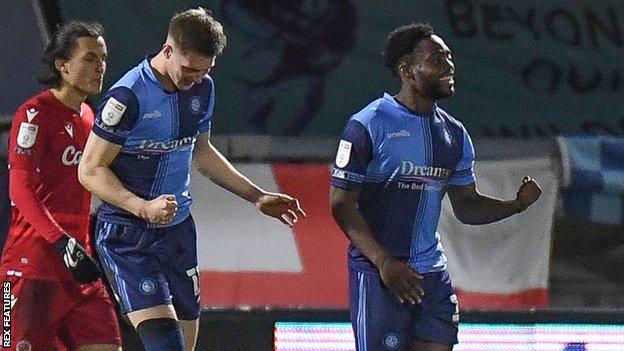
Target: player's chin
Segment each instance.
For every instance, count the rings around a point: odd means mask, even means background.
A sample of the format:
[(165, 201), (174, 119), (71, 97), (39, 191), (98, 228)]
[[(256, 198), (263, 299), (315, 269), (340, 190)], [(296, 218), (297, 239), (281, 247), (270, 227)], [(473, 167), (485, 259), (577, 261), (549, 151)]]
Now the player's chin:
[(194, 84), (194, 82), (185, 82), (183, 81), (176, 84), (177, 89), (180, 90), (184, 91), (185, 90), (189, 90)]
[(98, 94), (102, 92), (102, 83), (103, 83), (101, 79), (97, 79), (90, 83), (88, 87), (89, 91), (88, 90), (89, 94)]
[(103, 82), (99, 81), (88, 85), (84, 90), (88, 95), (92, 95), (99, 94), (102, 90), (102, 83)]
[(454, 95), (455, 91), (454, 85), (449, 85), (451, 86), (440, 87), (437, 92), (437, 99), (442, 99), (451, 97)]

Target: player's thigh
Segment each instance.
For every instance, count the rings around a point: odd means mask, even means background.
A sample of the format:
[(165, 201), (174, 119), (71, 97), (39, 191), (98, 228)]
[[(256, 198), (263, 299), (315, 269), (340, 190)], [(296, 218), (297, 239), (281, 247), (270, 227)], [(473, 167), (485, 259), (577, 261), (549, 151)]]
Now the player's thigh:
[(196, 266), (191, 263), (186, 265), (180, 265), (180, 269), (170, 271), (167, 275), (172, 298), (172, 303), (179, 319), (190, 321), (198, 319), (200, 315), (200, 300), (199, 273)]
[(178, 317), (181, 320), (193, 321), (199, 318), (200, 310), (200, 287), (196, 243), (196, 232), (194, 223), (191, 216), (175, 228), (173, 232), (165, 234), (176, 238), (174, 254), (167, 262), (167, 278), (172, 297), (172, 302)]
[(421, 307), (403, 304), (383, 285), (378, 274), (350, 269), (350, 285), (351, 319), (356, 341), (356, 350), (377, 351), (395, 350), (400, 351), (408, 351), (410, 345), (414, 338), (415, 321), (420, 313)]
[(59, 331), (58, 338), (61, 343), (71, 350), (80, 349), (84, 347), (94, 347), (98, 350), (104, 347), (115, 349), (121, 346), (121, 333), (115, 308), (104, 287), (101, 283), (97, 283), (96, 289), (83, 299), (75, 306), (71, 310), (61, 321), (62, 325)]
[(454, 345), (446, 344), (442, 344), (416, 339), (412, 344), (409, 351), (452, 351)]
[(184, 337), (185, 351), (192, 351), (195, 349), (198, 332), (199, 326), (199, 318), (194, 320), (179, 320), (179, 324), (182, 330)]
[[(12, 276), (3, 278), (5, 289), (10, 290), (11, 300), (14, 304), (11, 309), (11, 327), (11, 347), (27, 350), (44, 349), (53, 343), (59, 325), (57, 315), (64, 313), (58, 306), (59, 283), (55, 282), (29, 279)], [(8, 345), (3, 343), (3, 347)]]
[[(422, 274), (424, 277), (421, 283), (424, 293), (422, 300), (423, 310), (417, 324), (415, 335), (415, 340), (419, 340), (440, 345), (447, 345), (446, 348), (439, 346), (441, 350), (447, 350), (449, 345), (457, 344), (458, 340), (457, 337), (458, 333), (459, 311), (457, 300), (450, 278), (445, 270), (441, 272), (429, 273)], [(436, 347), (434, 344), (429, 347)]]
[(159, 234), (147, 228), (134, 227), (98, 221), (97, 228), (98, 233), (97, 248), (101, 262), (111, 287), (119, 303), (122, 314), (142, 316), (146, 312), (131, 313), (135, 311), (148, 310), (157, 307), (154, 311), (159, 311), (161, 306), (172, 305), (172, 295), (167, 277), (167, 263), (163, 263), (163, 259), (158, 256)]
[(126, 315), (134, 327), (136, 328), (141, 322), (152, 319), (160, 319), (165, 318), (178, 320), (175, 310), (171, 304), (165, 305), (160, 305), (138, 310), (130, 312)]

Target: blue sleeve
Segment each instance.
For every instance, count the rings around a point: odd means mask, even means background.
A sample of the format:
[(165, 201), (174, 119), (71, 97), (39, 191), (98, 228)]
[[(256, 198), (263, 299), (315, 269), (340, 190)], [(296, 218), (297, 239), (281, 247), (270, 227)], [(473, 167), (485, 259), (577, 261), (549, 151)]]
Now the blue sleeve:
[(334, 186), (346, 189), (356, 189), (360, 187), (364, 180), (368, 167), (368, 165), (372, 158), (373, 152), (372, 141), (368, 132), (363, 124), (358, 121), (351, 119), (347, 124), (342, 134), (333, 168), (331, 183)]
[(97, 110), (95, 122), (93, 128), (94, 133), (104, 139), (115, 144), (123, 145), (131, 130), (138, 121), (139, 111), (139, 104), (138, 99), (133, 91), (126, 87), (116, 87), (108, 92)]
[(209, 101), (207, 111), (203, 118), (199, 122), (198, 130), (199, 134), (203, 134), (211, 130), (211, 122), (213, 114), (215, 102), (215, 96), (214, 81), (210, 80), (211, 85)]
[(454, 185), (466, 185), (471, 184), (475, 182), (474, 170), (473, 170), (475, 155), (474, 148), (470, 137), (465, 129), (463, 131), (463, 153), (462, 157), (455, 168), (450, 179), (449, 184)]

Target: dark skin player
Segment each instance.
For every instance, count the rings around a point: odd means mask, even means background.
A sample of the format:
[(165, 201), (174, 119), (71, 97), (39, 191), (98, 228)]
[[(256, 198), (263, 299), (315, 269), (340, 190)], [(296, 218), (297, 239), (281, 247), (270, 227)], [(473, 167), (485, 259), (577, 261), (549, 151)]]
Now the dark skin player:
[[(391, 290), (401, 302), (407, 302), (411, 304), (420, 304), (423, 293), (420, 283), (422, 276), (406, 263), (395, 258), (377, 242), (358, 208), (359, 190), (347, 190), (331, 186), (330, 199), (333, 215), (340, 227), (351, 241), (379, 270), (381, 278), (387, 288)], [(436, 100), (451, 97), (454, 93), (454, 74), (455, 68), (450, 50), (440, 37), (433, 35), (421, 41), (411, 54), (402, 59), (397, 68), (401, 83), (401, 89), (395, 98), (406, 107), (423, 115), (430, 115), (433, 111)], [(455, 216), (464, 224), (477, 225), (495, 222), (523, 211), (538, 199), (542, 192), (537, 182), (529, 177), (525, 177), (514, 200), (502, 200), (486, 196), (478, 192), (474, 183), (462, 186), (449, 186), (448, 193)], [(410, 347), (410, 351), (443, 351), (452, 350), (453, 345), (439, 344), (416, 339)]]

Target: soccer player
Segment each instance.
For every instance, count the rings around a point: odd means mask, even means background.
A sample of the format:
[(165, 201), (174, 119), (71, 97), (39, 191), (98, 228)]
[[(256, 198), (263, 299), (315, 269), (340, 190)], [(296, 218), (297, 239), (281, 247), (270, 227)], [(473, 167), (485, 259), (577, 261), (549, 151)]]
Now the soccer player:
[(203, 174), (219, 185), (253, 204), (261, 211), (291, 226), (304, 214), (297, 200), (285, 195), (266, 192), (238, 172), (210, 143), (211, 120), (215, 101), (214, 83), (208, 74), (227, 42), (222, 27), (206, 9), (198, 8), (176, 14), (171, 20), (167, 38), (160, 52), (147, 58), (121, 78), (107, 93), (97, 113), (96, 120), (79, 167), (80, 183), (104, 201), (98, 215), (97, 232), (97, 250), (122, 309), (138, 332), (146, 350), (194, 350), (200, 310), (195, 227), (189, 209), (192, 200), (189, 190), (191, 162)]
[(526, 178), (520, 187), (514, 200), (504, 201), (482, 195), (476, 190), (473, 170), (474, 154), (472, 143), (463, 125), (438, 106), (436, 101), (453, 95), (455, 68), (449, 48), (428, 24), (413, 24), (395, 29), (388, 37), (384, 52), (385, 65), (401, 79), (401, 90), (395, 95), (385, 94), (351, 117), (342, 134), (333, 170), (330, 199), (333, 216), (350, 241), (349, 260), (351, 319), (356, 338), (357, 350), (387, 350), (434, 351), (451, 350), (457, 339), (458, 306), (456, 296), (446, 269), (446, 260), (437, 229), (442, 200), (447, 191), (456, 217), (465, 224), (482, 224), (494, 222), (521, 212), (539, 198), (541, 190), (535, 181)]
[(5, 295), (10, 290), (12, 302), (10, 348), (20, 350), (50, 350), (53, 345), (62, 350), (100, 351), (121, 349), (120, 333), (113, 305), (100, 278), (100, 270), (91, 257), (92, 247), (89, 238), (89, 216), (91, 195), (79, 184), (77, 170), (79, 161), (94, 121), (94, 113), (84, 101), (86, 97), (101, 92), (107, 53), (102, 26), (96, 23), (71, 22), (57, 29), (43, 55), (44, 72), (38, 80), (50, 88), (33, 97), (20, 106), (13, 119), (9, 143), (10, 195), (13, 204), (11, 224), (0, 267)]

